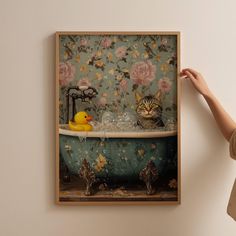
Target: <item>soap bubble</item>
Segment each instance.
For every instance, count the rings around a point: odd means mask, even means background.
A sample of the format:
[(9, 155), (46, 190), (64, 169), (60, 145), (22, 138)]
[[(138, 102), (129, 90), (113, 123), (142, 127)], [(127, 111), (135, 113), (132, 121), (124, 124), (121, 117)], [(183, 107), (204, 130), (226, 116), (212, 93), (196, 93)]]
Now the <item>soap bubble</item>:
[(115, 117), (114, 113), (107, 111), (103, 113), (102, 118), (102, 124), (105, 125), (110, 124), (115, 122)]
[(90, 123), (92, 126), (94, 131), (97, 131), (101, 130), (101, 126), (102, 124), (100, 122), (96, 121), (90, 121)]
[(125, 112), (123, 115), (123, 120), (133, 126), (135, 126), (136, 122), (137, 124), (137, 119), (136, 118), (133, 114), (129, 112)]
[(92, 121), (89, 123), (93, 126), (93, 130), (96, 131), (130, 131), (139, 129), (139, 127), (137, 125), (137, 119), (135, 115), (130, 112), (127, 112), (116, 114), (109, 111), (105, 111), (102, 115), (101, 120), (101, 122), (97, 121)]
[(125, 112), (117, 116), (117, 124), (116, 124), (119, 130), (131, 130), (135, 129), (135, 128), (137, 121), (136, 117), (131, 113), (129, 112)]
[(168, 118), (165, 124), (165, 129), (168, 130), (172, 131), (177, 129), (176, 119), (170, 118)]

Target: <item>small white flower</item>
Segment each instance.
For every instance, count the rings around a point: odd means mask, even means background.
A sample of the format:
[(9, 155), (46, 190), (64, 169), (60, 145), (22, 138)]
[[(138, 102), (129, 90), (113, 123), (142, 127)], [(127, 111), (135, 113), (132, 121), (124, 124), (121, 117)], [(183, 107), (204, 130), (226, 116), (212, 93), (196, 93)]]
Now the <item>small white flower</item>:
[(66, 144), (65, 147), (66, 152), (67, 151), (71, 151), (72, 149), (72, 147), (70, 145)]

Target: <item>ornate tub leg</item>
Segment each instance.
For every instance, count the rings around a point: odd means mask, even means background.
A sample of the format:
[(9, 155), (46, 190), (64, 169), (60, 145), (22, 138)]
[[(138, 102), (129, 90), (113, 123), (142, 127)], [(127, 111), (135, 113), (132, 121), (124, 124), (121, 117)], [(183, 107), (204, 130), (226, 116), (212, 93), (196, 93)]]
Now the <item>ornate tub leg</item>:
[(96, 181), (95, 174), (91, 168), (89, 163), (85, 158), (82, 163), (82, 165), (79, 171), (79, 173), (80, 177), (84, 179), (86, 186), (86, 188), (85, 195), (88, 196), (93, 194), (92, 187), (93, 183)]
[(155, 188), (151, 185), (157, 180), (158, 176), (158, 172), (154, 162), (151, 160), (149, 160), (149, 161), (144, 169), (140, 171), (139, 178), (145, 182), (147, 189), (147, 195), (151, 195), (155, 193)]

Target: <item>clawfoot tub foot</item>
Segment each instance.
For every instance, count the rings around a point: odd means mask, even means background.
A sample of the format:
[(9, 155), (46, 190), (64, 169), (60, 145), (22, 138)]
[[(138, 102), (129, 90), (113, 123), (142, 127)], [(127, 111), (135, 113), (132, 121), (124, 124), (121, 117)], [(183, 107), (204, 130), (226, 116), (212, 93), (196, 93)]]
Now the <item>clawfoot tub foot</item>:
[(154, 162), (151, 160), (149, 160), (145, 168), (140, 171), (139, 178), (144, 181), (146, 185), (147, 191), (146, 190), (147, 195), (151, 195), (155, 193), (155, 189), (153, 185), (157, 179), (158, 177), (158, 172)]
[(88, 196), (92, 195), (93, 193), (92, 185), (93, 185), (96, 180), (95, 174), (91, 168), (89, 163), (85, 158), (82, 163), (82, 165), (79, 171), (79, 174), (81, 178), (83, 178), (84, 181), (86, 185), (85, 195)]

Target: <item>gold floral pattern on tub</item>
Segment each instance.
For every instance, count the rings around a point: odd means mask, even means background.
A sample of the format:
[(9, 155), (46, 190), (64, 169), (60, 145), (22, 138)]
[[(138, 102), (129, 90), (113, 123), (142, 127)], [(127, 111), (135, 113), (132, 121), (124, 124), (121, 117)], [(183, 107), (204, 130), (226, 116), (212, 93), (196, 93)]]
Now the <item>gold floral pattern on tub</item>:
[(142, 158), (143, 158), (145, 154), (145, 150), (141, 148), (142, 149), (138, 149), (137, 152), (137, 154)]
[(107, 163), (106, 157), (101, 154), (99, 154), (96, 160), (96, 162), (95, 167), (96, 171), (100, 172), (104, 167)]
[(168, 184), (170, 188), (172, 188), (176, 189), (178, 184), (176, 179), (172, 179), (168, 182), (170, 183)]

